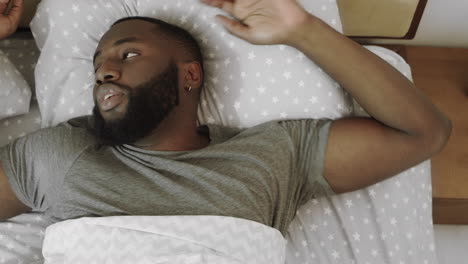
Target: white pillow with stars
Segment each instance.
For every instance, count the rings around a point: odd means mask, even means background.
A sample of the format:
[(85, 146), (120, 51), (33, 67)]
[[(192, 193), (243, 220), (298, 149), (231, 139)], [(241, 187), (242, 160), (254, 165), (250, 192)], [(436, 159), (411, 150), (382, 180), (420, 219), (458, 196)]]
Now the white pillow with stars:
[(31, 90), (28, 84), (21, 74), (11, 62), (4, 52), (0, 50), (0, 116), (0, 120), (6, 118), (28, 113), (32, 94)]
[[(157, 18), (181, 27), (189, 31), (199, 41), (205, 58), (206, 79), (198, 114), (200, 123), (214, 123), (228, 126), (247, 127), (276, 119), (319, 118), (335, 118), (348, 115), (352, 112), (352, 104), (344, 90), (317, 66), (296, 49), (284, 45), (266, 46), (258, 46), (250, 44), (229, 34), (221, 25), (215, 22), (214, 16), (222, 11), (202, 4), (195, 0), (168, 0), (162, 1), (138, 0), (108, 0), (104, 1), (84, 0), (80, 1), (62, 0), (43, 0), (40, 5), (31, 26), (38, 45), (41, 50), (41, 55), (36, 69), (37, 96), (42, 116), (42, 127), (48, 127), (78, 116), (90, 114), (93, 106), (92, 91), (94, 80), (92, 58), (100, 38), (118, 18), (130, 16), (148, 16)], [(299, 2), (310, 12), (328, 23), (338, 31), (342, 31), (336, 0), (304, 0)]]

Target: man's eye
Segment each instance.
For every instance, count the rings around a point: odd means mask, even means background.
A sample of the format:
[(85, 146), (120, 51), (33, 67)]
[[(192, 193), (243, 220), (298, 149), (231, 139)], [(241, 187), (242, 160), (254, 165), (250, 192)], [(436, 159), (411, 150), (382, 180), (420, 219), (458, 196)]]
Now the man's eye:
[(125, 52), (123, 58), (125, 59), (137, 56), (140, 54), (133, 52)]

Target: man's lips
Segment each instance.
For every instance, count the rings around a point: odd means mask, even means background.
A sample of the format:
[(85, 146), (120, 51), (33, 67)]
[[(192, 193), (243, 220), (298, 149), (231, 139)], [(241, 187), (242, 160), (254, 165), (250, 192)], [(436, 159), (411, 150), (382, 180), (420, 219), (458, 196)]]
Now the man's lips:
[(102, 111), (108, 111), (114, 108), (121, 103), (123, 99), (125, 94), (121, 88), (115, 85), (111, 84), (102, 84), (98, 89), (97, 95), (98, 101), (98, 103)]
[(107, 111), (111, 110), (119, 105), (123, 100), (123, 94), (117, 94), (119, 95), (115, 95), (103, 101), (105, 102), (101, 103), (101, 107), (102, 111)]

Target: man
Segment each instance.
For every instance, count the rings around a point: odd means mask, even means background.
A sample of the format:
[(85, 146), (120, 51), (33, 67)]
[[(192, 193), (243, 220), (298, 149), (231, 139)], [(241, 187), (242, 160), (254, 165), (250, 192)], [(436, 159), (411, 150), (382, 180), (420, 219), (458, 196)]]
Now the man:
[(184, 31), (162, 22), (147, 18), (130, 18), (117, 21), (102, 38), (95, 53), (96, 86), (93, 93), (96, 106), (91, 116), (77, 118), (53, 128), (44, 129), (20, 139), (0, 150), (0, 219), (5, 219), (32, 209), (43, 211), (57, 221), (85, 216), (131, 215), (226, 215), (253, 220), (278, 229), (284, 234), (298, 206), (317, 195), (347, 192), (368, 186), (416, 165), (441, 151), (451, 132), (451, 122), (409, 80), (383, 61), (307, 12), (293, 0), (202, 0), (206, 4), (220, 8), (233, 16), (236, 21), (220, 15), (216, 19), (231, 33), (254, 44), (284, 44), (298, 49), (318, 64), (346, 89), (373, 118), (353, 117), (331, 120), (272, 121), (246, 130), (197, 125), (197, 107), (203, 82), (203, 63), (197, 45)]

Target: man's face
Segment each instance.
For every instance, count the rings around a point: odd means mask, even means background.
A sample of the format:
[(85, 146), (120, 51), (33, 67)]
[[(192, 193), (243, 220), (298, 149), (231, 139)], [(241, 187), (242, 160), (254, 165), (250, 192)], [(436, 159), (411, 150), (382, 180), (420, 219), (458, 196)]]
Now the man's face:
[(128, 20), (113, 26), (104, 36), (101, 40), (96, 51), (94, 65), (96, 72), (96, 83), (93, 93), (95, 104), (93, 111), (94, 121), (94, 134), (102, 144), (108, 145), (129, 144), (141, 139), (155, 129), (158, 125), (178, 103), (178, 74), (177, 65), (170, 59), (171, 48), (167, 39), (156, 35), (153, 30), (155, 25), (149, 22), (138, 20)]

